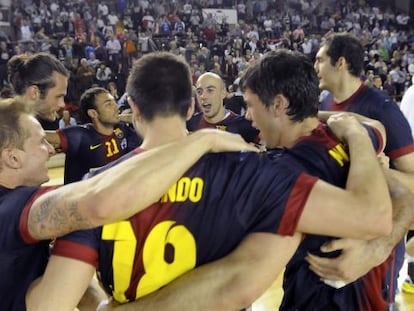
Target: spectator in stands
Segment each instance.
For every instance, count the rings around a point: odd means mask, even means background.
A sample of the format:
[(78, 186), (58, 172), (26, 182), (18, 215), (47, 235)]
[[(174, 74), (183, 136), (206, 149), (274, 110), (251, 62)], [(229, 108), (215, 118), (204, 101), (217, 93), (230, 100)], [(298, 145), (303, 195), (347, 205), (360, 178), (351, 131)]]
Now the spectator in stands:
[(80, 64), (76, 72), (77, 87), (78, 89), (79, 94), (81, 94), (89, 88), (91, 87), (95, 80), (95, 71), (93, 67), (89, 66), (88, 61), (86, 58), (82, 58), (80, 62)]
[(109, 65), (111, 69), (113, 72), (117, 72), (120, 61), (120, 53), (122, 49), (120, 42), (113, 34), (108, 37), (108, 41), (107, 41), (105, 46), (108, 53), (108, 59)]
[(65, 110), (62, 111), (62, 117), (59, 121), (59, 129), (61, 129), (67, 127), (76, 125), (77, 123), (74, 117), (71, 116), (70, 111), (65, 109)]
[(106, 87), (112, 76), (112, 72), (109, 66), (107, 66), (105, 62), (101, 62), (96, 72), (96, 78), (99, 86), (104, 87)]

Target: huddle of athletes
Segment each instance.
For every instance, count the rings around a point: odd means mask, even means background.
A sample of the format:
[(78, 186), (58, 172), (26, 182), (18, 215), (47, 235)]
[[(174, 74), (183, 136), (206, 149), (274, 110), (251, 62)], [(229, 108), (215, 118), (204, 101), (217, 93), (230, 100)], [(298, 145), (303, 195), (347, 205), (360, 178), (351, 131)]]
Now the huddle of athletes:
[[(8, 73), (16, 98), (0, 100), (0, 173), (1, 289), (0, 310), (9, 310), (120, 310), (239, 310), (247, 308), (268, 288), (285, 267), (281, 310), (315, 310), (364, 311), (393, 310), (398, 274), (404, 259), (404, 237), (414, 221), (414, 144), (409, 124), (397, 105), (384, 93), (361, 82), (364, 48), (351, 34), (331, 33), (324, 40), (314, 62), (298, 52), (279, 50), (267, 53), (243, 73), (240, 83), (246, 104), (246, 115), (242, 117), (226, 109), (223, 104), (226, 93), (224, 81), (215, 73), (205, 73), (196, 81), (194, 97), (189, 67), (181, 58), (166, 52), (147, 54), (133, 64), (126, 87), (131, 114), (130, 125), (120, 122), (117, 103), (104, 88), (90, 88), (81, 97), (80, 108), (83, 124), (52, 131), (44, 131), (36, 118), (53, 120), (63, 104), (69, 75), (64, 66), (50, 55), (15, 56), (9, 62)], [(64, 186), (40, 186), (48, 180), (46, 162), (55, 152), (55, 147), (66, 153)], [(320, 112), (319, 94), (321, 89), (332, 93), (332, 102), (324, 102)], [(267, 152), (261, 152), (253, 143), (266, 143)], [(196, 101), (200, 111), (194, 114)], [(51, 249), (49, 241), (56, 238)]]

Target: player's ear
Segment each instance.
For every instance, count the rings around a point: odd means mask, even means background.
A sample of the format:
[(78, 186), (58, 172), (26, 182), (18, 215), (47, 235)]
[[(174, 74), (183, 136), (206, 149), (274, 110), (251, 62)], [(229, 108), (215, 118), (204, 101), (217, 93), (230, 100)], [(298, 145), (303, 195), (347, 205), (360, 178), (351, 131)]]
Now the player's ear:
[(2, 166), (4, 166), (8, 167), (12, 169), (18, 169), (22, 167), (23, 160), (22, 160), (21, 156), (21, 152), (24, 152), (23, 151), (16, 148), (6, 148), (2, 150), (1, 155), (1, 162)]
[(40, 91), (37, 85), (30, 85), (27, 90), (27, 94), (30, 100), (35, 101), (39, 99), (40, 97)]
[(133, 118), (134, 119), (138, 121), (141, 119), (142, 114), (139, 108), (131, 97), (128, 96), (128, 103), (131, 109)]
[(193, 96), (191, 99), (191, 102), (187, 111), (186, 118), (187, 121), (190, 120), (194, 113), (195, 107), (195, 100)]
[(279, 94), (277, 94), (273, 99), (272, 104), (269, 109), (271, 113), (275, 116), (279, 116), (283, 114), (284, 114), (288, 104), (287, 100), (283, 95)]
[(88, 109), (87, 112), (88, 115), (92, 120), (97, 118), (98, 116), (98, 112), (94, 109)]
[(341, 56), (342, 57), (339, 57), (336, 63), (336, 67), (339, 69), (348, 67), (347, 66), (347, 63), (345, 58)]

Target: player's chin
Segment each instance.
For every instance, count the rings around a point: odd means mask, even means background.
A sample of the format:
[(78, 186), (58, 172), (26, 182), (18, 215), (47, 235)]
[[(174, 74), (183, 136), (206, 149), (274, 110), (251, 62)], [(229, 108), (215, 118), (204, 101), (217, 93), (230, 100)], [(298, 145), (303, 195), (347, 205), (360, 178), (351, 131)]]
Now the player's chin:
[(325, 89), (326, 84), (325, 84), (323, 79), (320, 78), (319, 81), (319, 89), (321, 90)]
[(56, 121), (57, 117), (57, 112), (55, 111), (51, 111), (53, 112), (41, 113), (38, 115), (43, 119), (47, 121), (53, 122)]

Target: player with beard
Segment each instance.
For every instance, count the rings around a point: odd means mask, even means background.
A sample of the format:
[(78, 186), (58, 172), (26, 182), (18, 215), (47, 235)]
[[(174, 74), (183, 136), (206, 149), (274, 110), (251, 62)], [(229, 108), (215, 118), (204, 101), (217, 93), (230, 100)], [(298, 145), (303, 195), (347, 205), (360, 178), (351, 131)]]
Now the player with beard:
[(46, 131), (48, 141), (56, 148), (66, 153), (64, 179), (64, 184), (80, 180), (90, 169), (100, 167), (119, 158), (135, 148), (141, 143), (141, 139), (136, 133), (133, 128), (122, 122), (119, 119), (118, 107), (113, 97), (107, 89), (96, 87), (85, 91), (80, 101), (82, 121), (86, 124), (61, 129), (54, 131)]

